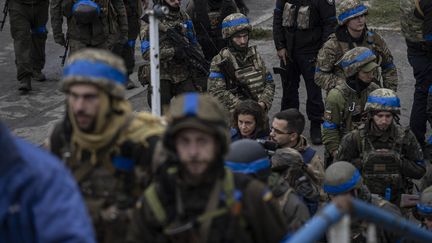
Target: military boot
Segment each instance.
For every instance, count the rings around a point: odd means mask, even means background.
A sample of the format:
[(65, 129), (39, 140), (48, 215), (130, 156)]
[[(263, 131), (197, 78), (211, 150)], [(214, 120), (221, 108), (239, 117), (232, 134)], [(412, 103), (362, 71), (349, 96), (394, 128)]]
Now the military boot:
[(27, 77), (23, 78), (23, 79), (19, 81), (19, 85), (18, 90), (22, 91), (24, 93), (30, 91), (32, 89), (31, 86), (31, 79), (30, 77)]
[(33, 71), (32, 76), (33, 79), (37, 81), (41, 82), (46, 80), (46, 76), (40, 71)]
[(321, 145), (322, 143), (321, 125), (321, 122), (319, 121), (311, 121), (310, 130), (310, 136), (312, 144), (317, 145)]

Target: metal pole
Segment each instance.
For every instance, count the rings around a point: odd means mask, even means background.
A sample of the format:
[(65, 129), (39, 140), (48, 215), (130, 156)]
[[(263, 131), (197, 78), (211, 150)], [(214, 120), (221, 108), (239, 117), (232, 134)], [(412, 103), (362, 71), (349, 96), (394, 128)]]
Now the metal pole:
[(350, 217), (347, 213), (347, 215), (344, 215), (340, 221), (330, 228), (329, 233), (329, 243), (350, 243), (350, 233), (351, 235), (350, 228)]
[(160, 84), (160, 69), (159, 40), (159, 18), (161, 18), (168, 13), (168, 8), (164, 6), (156, 5), (150, 10), (145, 12), (149, 15), (150, 43), (150, 66), (151, 70), (150, 74), (151, 78), (151, 86), (152, 90), (151, 94), (152, 114), (160, 116), (161, 114)]

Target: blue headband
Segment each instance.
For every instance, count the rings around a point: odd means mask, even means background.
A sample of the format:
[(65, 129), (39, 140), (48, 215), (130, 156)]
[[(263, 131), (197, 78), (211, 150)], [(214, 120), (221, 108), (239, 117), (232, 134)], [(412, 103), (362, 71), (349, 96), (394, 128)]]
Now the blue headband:
[(236, 19), (229, 21), (223, 22), (222, 24), (222, 28), (225, 28), (237, 26), (243, 24), (249, 24), (249, 20), (246, 18), (238, 18), (240, 19)]
[(183, 111), (186, 115), (191, 116), (196, 116), (196, 115), (198, 111), (198, 103), (199, 95), (198, 93), (194, 93), (190, 92), (192, 93), (186, 93), (184, 96), (184, 100)]
[(427, 205), (417, 204), (416, 206), (418, 211), (424, 214), (432, 214), (432, 207)]
[(63, 74), (63, 78), (66, 78), (76, 76), (81, 76), (90, 78), (103, 79), (107, 79), (123, 85), (126, 83), (126, 75), (119, 70), (107, 64), (102, 62), (83, 60), (77, 60), (68, 65), (64, 70)]
[(331, 194), (337, 194), (345, 192), (350, 190), (358, 183), (361, 178), (361, 176), (358, 170), (356, 169), (352, 178), (347, 182), (337, 186), (328, 185), (324, 185), (324, 191)]
[(400, 99), (397, 97), (384, 97), (368, 96), (367, 102), (372, 103), (376, 103), (384, 106), (393, 107), (400, 107)]
[(270, 163), (269, 159), (265, 158), (267, 159), (262, 159), (249, 163), (240, 163), (228, 161), (225, 162), (225, 166), (232, 170), (233, 172), (245, 174), (252, 174), (257, 173), (262, 170), (265, 169), (270, 168)]
[(100, 14), (101, 10), (100, 6), (96, 3), (92, 1), (88, 0), (80, 0), (74, 4), (72, 8), (72, 12), (75, 12), (77, 8), (81, 5), (85, 5), (90, 6), (95, 8), (97, 12), (97, 14)]
[(367, 7), (363, 5), (361, 5), (356, 8), (342, 13), (338, 16), (338, 20), (341, 22), (345, 22), (344, 21), (352, 16), (357, 14), (363, 11), (367, 11)]
[(368, 50), (363, 53), (357, 56), (353, 59), (349, 61), (342, 61), (339, 65), (343, 68), (347, 67), (355, 63), (363, 61), (373, 55), (375, 54), (370, 50)]

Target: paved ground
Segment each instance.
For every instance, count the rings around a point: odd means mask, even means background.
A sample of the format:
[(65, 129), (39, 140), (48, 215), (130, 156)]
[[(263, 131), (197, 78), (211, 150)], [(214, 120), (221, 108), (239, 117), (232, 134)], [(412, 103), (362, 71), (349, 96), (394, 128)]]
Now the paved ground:
[[(3, 32), (0, 33), (0, 73), (2, 77), (0, 81), (0, 119), (10, 127), (16, 135), (26, 138), (34, 143), (39, 144), (47, 137), (50, 127), (63, 116), (64, 107), (63, 94), (58, 90), (59, 84), (58, 80), (61, 74), (61, 69), (59, 56), (63, 54), (63, 49), (54, 43), (50, 30), (47, 45), (47, 61), (44, 71), (48, 78), (46, 82), (33, 82), (33, 90), (29, 95), (21, 96), (16, 90), (17, 82), (15, 78), (15, 71), (13, 45), (9, 30), (9, 23), (7, 23)], [(406, 46), (399, 32), (381, 32), (388, 44), (394, 56), (400, 80), (399, 87), (399, 92), (402, 102), (402, 117), (401, 121), (403, 125), (408, 125), (408, 121), (412, 99), (414, 81), (411, 68), (408, 63), (406, 56)], [(273, 8), (273, 0), (256, 1), (246, 0), (251, 10), (249, 14), (253, 22), (265, 20)], [(278, 65), (278, 61), (272, 40), (261, 40), (251, 42), (257, 45), (259, 51), (266, 62), (268, 68)], [(149, 110), (146, 100), (146, 93), (143, 87), (126, 92), (136, 110)], [(280, 109), (281, 86), (279, 77), (275, 77), (277, 87), (274, 101), (270, 114), (271, 116)], [(304, 114), (306, 96), (304, 86), (300, 88), (301, 110)], [(264, 22), (259, 26), (271, 26), (271, 19)], [(0, 0), (0, 7), (3, 7), (4, 0)], [(136, 72), (131, 78), (136, 81)], [(309, 129), (307, 123), (306, 136)], [(318, 149), (322, 152), (322, 145)]]

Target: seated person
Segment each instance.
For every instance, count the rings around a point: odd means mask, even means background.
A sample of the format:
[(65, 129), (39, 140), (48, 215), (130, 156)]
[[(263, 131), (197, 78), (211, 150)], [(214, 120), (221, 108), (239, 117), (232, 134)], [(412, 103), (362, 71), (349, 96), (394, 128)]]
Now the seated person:
[(242, 139), (246, 138), (253, 139), (262, 139), (266, 140), (269, 136), (269, 132), (268, 125), (266, 121), (265, 113), (261, 106), (255, 101), (251, 100), (246, 100), (240, 102), (236, 107), (233, 113), (232, 129), (230, 130), (232, 142)]

